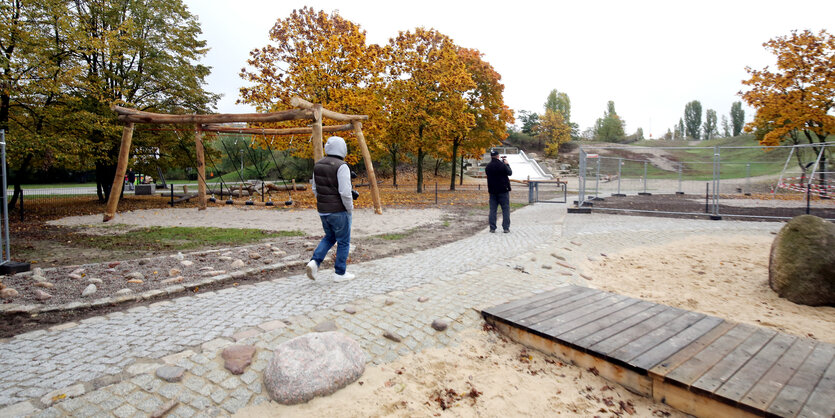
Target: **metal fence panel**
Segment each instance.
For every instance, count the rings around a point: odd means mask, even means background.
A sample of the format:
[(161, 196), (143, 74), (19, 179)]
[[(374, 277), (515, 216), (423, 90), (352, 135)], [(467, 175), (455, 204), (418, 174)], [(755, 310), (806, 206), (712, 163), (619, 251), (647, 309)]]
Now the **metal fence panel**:
[(723, 216), (769, 218), (790, 218), (807, 212), (829, 219), (835, 217), (835, 202), (831, 198), (835, 191), (832, 166), (832, 155), (835, 143), (773, 147), (664, 147), (582, 146), (580, 152), (579, 204), (592, 203), (596, 209), (684, 214), (700, 214), (719, 218)]

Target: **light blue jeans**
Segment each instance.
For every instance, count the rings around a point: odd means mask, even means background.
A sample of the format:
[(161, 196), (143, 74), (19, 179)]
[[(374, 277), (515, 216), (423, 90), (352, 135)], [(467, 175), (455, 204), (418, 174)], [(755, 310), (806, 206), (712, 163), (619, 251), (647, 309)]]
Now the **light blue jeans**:
[(316, 261), (317, 265), (321, 265), (329, 250), (337, 243), (337, 247), (336, 258), (334, 266), (335, 273), (341, 275), (346, 272), (346, 268), (350, 245), (350, 235), (352, 220), (352, 215), (347, 212), (335, 212), (337, 213), (319, 214), (325, 234), (318, 245), (313, 254), (312, 260)]

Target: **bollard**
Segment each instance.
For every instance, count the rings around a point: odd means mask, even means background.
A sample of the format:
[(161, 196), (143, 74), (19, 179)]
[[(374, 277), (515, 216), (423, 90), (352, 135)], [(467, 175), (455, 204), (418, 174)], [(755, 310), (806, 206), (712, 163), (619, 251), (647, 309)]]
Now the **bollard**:
[(435, 185), (435, 203), (437, 206), (438, 202), (438, 184), (436, 180)]
[(174, 189), (173, 184), (171, 188), (170, 186), (170, 201), (169, 203), (171, 207), (174, 207)]

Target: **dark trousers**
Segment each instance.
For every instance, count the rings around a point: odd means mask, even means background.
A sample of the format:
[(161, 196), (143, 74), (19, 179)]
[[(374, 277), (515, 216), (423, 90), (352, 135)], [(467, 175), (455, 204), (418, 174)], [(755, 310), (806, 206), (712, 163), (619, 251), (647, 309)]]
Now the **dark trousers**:
[(489, 222), (490, 230), (495, 230), (497, 227), (496, 223), (497, 221), (497, 207), (501, 205), (503, 218), (502, 225), (503, 230), (508, 230), (510, 226), (510, 211), (509, 192), (495, 194), (491, 193), (489, 195)]

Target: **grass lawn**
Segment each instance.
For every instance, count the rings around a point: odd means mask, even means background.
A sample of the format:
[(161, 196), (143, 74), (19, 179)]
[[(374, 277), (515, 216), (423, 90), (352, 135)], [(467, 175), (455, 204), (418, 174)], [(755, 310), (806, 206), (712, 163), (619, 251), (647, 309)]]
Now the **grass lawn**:
[(306, 236), (302, 231), (280, 231), (276, 232), (253, 229), (220, 228), (212, 227), (147, 227), (116, 235), (102, 235), (90, 236), (85, 238), (90, 246), (103, 249), (122, 248), (140, 248), (144, 250), (187, 250), (200, 247), (217, 245), (232, 246), (243, 245), (256, 242), (275, 237)]

